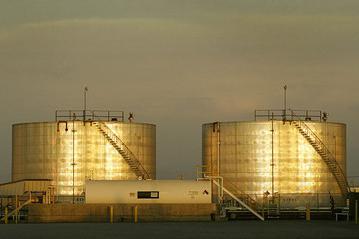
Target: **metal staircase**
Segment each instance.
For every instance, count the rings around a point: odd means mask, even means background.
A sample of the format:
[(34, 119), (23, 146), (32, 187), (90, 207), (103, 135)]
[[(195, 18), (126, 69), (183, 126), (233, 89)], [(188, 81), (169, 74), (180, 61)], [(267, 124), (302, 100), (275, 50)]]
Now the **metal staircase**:
[(240, 205), (258, 218), (263, 221), (265, 220), (263, 216), (258, 212), (260, 207), (256, 200), (251, 197), (251, 196), (240, 191), (236, 185), (227, 181), (225, 182), (222, 176), (212, 176), (212, 174), (207, 172), (203, 172), (197, 168), (197, 180), (210, 180), (213, 184), (217, 186), (218, 190), (218, 203), (223, 205), (224, 193), (231, 197), (234, 200)]
[(261, 205), (257, 203), (257, 202), (254, 198), (240, 190), (235, 184), (228, 181), (224, 181), (223, 183), (225, 188), (232, 192), (235, 196), (241, 200), (255, 211), (259, 211), (261, 209)]
[(264, 217), (257, 212), (256, 209), (253, 208), (249, 205), (248, 205), (243, 201), (235, 195), (234, 194), (234, 193), (229, 190), (222, 185), (220, 184), (222, 183), (217, 182), (216, 179), (212, 179), (212, 181), (217, 187), (221, 187), (221, 190), (223, 190), (223, 192), (227, 194), (236, 201), (243, 207), (245, 208), (253, 214), (258, 218), (263, 221), (265, 220)]
[(14, 205), (13, 210), (8, 213), (7, 212), (7, 208), (5, 214), (0, 220), (0, 222), (3, 221), (4, 221), (6, 225), (8, 222), (8, 218), (14, 215), (16, 219), (16, 223), (17, 223), (19, 215), (20, 210), (27, 205), (32, 203), (31, 192), (30, 195), (28, 199), (22, 203), (21, 204), (21, 200), (16, 200), (16, 205)]
[(122, 157), (127, 163), (138, 178), (139, 179), (145, 179), (143, 180), (151, 179), (151, 177), (137, 158), (133, 153), (119, 137), (104, 123), (102, 122), (93, 122), (93, 123), (101, 133), (116, 150)]
[(338, 183), (340, 189), (343, 196), (346, 196), (350, 191), (348, 183), (344, 173), (337, 161), (335, 157), (328, 148), (322, 141), (306, 123), (302, 121), (292, 121), (292, 123), (298, 130), (301, 134), (312, 146), (321, 157), (326, 164)]

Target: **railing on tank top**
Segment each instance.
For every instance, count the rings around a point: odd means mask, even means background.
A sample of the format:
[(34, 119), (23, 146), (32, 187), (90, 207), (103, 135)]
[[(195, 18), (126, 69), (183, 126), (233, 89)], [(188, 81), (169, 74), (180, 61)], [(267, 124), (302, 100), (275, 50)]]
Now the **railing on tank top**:
[(99, 110), (56, 110), (55, 115), (55, 120), (58, 121), (71, 121), (75, 120), (92, 121), (116, 121), (123, 122), (124, 120), (124, 111), (119, 111)]
[(286, 109), (288, 110), (280, 109), (266, 109), (262, 110), (256, 110), (254, 111), (255, 121), (266, 120), (280, 120), (291, 121), (295, 120), (310, 121), (320, 121), (318, 122), (326, 121), (327, 119), (328, 114), (324, 112), (321, 110), (298, 110)]

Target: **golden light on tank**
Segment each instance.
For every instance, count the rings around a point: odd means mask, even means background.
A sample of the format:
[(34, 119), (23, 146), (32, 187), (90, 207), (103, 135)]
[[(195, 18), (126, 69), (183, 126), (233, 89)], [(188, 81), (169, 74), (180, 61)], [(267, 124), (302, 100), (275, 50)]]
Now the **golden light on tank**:
[[(56, 122), (22, 123), (13, 125), (13, 154), (12, 177), (13, 181), (25, 179), (50, 179), (54, 182), (57, 196), (60, 200), (73, 195), (80, 196), (84, 194), (84, 180), (132, 180), (140, 178), (156, 179), (156, 126), (152, 124), (128, 122), (124, 122), (123, 118), (115, 118), (111, 111), (107, 113), (91, 111), (84, 122), (81, 117), (72, 117), (72, 112), (65, 118), (57, 117)], [(79, 116), (82, 112), (77, 112)]]
[(211, 175), (219, 175), (223, 177), (224, 186), (235, 188), (262, 203), (265, 196), (275, 197), (282, 208), (287, 208), (310, 205), (314, 207), (328, 206), (331, 195), (335, 199), (336, 205), (344, 205), (347, 187), (346, 182), (346, 124), (330, 122), (321, 120), (321, 114), (311, 113), (320, 118), (309, 117), (308, 112), (298, 115), (293, 113), (283, 120), (283, 114), (276, 112), (271, 120), (273, 112), (265, 111), (265, 119), (257, 117), (257, 121), (245, 122), (220, 122), (210, 123), (202, 125), (203, 155), (203, 164)]

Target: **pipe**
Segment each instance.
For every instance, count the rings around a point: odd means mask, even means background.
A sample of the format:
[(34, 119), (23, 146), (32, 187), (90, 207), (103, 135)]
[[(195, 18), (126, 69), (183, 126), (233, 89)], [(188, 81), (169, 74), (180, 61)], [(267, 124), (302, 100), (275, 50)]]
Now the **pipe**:
[(65, 123), (65, 131), (68, 131), (68, 122), (66, 121), (58, 121), (57, 124), (57, 132), (61, 131), (60, 130), (59, 126), (61, 122), (62, 123)]
[(272, 195), (272, 199), (275, 199), (273, 198), (274, 196), (274, 125), (273, 118), (274, 116), (272, 111), (271, 128), (271, 173), (272, 178), (271, 183)]
[[(221, 123), (217, 122), (217, 177), (220, 177), (220, 124)], [(218, 186), (218, 192), (219, 196), (221, 192), (220, 190), (221, 190)], [(222, 197), (221, 200), (223, 199)], [(219, 203), (221, 203), (220, 201)]]
[(75, 131), (75, 113), (73, 114), (72, 127), (72, 203), (75, 204), (75, 164)]

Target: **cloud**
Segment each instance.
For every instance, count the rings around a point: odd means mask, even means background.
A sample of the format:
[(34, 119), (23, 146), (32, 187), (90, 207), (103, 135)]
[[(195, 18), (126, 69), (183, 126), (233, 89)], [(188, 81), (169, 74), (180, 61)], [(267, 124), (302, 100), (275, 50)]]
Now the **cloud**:
[[(162, 6), (147, 4), (148, 13), (143, 6), (126, 5), (119, 11), (119, 5), (113, 8), (101, 5), (99, 12), (90, 4), (87, 9), (74, 5), (69, 14), (64, 10), (54, 11), (54, 16), (45, 11), (40, 14), (32, 5), (28, 11), (32, 17), (6, 20), (7, 24), (1, 23), (0, 36), (0, 75), (3, 83), (0, 89), (0, 101), (9, 103), (0, 105), (0, 110), (6, 113), (0, 121), (4, 133), (2, 139), (4, 149), (0, 150), (2, 162), (10, 169), (11, 147), (10, 124), (15, 121), (53, 120), (53, 113), (56, 108), (82, 108), (82, 89), (86, 84), (89, 88), (88, 107), (134, 111), (138, 121), (158, 124), (158, 148), (159, 176), (172, 177), (176, 167), (189, 175), (194, 171), (192, 166), (201, 160), (201, 123), (214, 121), (253, 120), (253, 110), (260, 108), (277, 108), (282, 106), (282, 86), (288, 83), (288, 102), (292, 108), (326, 108), (331, 112), (329, 117), (350, 123), (352, 132), (357, 132), (357, 114), (353, 114), (357, 102), (359, 49), (358, 16), (353, 14), (354, 10), (334, 1), (318, 6), (318, 1), (306, 3), (282, 1), (258, 2), (226, 1), (219, 3), (215, 1), (177, 3), (173, 5), (164, 2)], [(359, 155), (359, 151), (352, 146), (357, 139), (356, 133), (349, 142), (351, 170), (355, 173), (356, 163), (353, 159)], [(61, 5), (58, 9), (67, 9), (69, 5)], [(5, 174), (0, 173), (0, 180), (5, 180)]]

